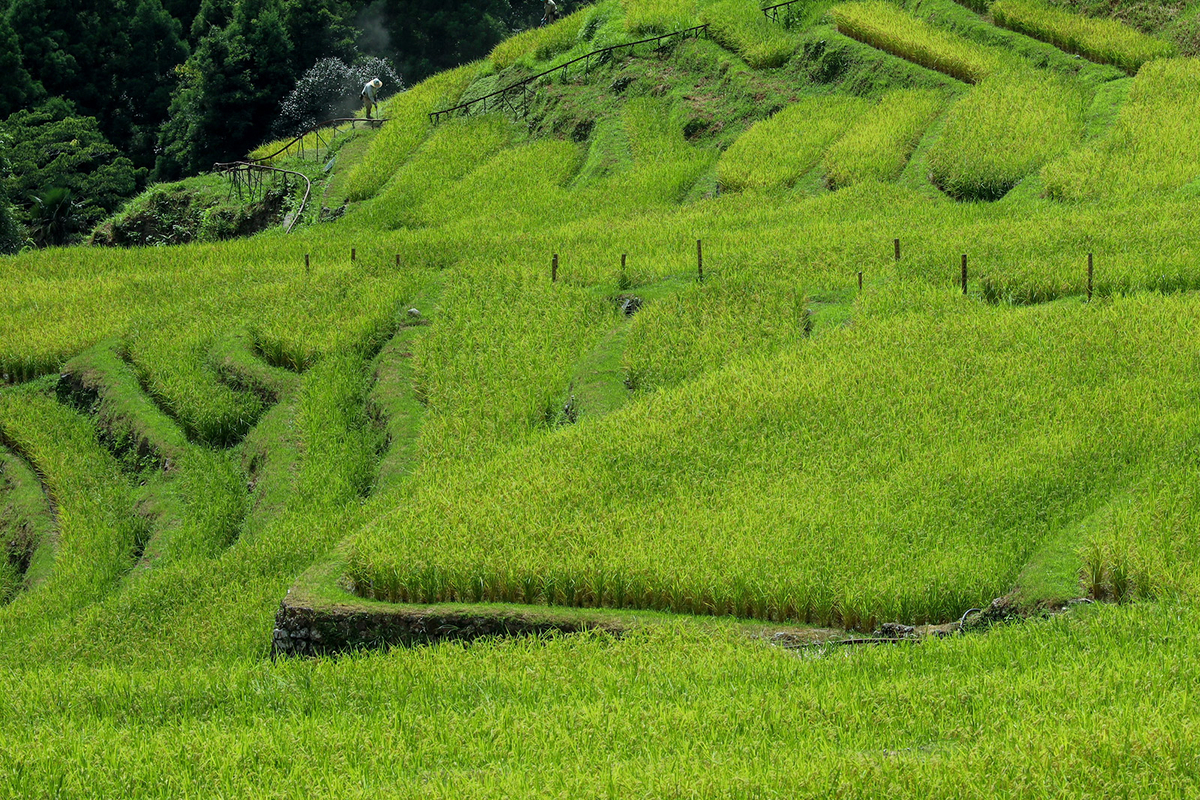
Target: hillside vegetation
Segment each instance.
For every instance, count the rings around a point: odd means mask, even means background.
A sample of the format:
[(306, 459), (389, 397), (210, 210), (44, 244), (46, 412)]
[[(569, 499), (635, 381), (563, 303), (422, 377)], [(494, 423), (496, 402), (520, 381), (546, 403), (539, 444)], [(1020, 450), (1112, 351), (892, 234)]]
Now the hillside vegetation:
[[(384, 103), (386, 122), (330, 148), (314, 140), (272, 162), (317, 178), (315, 203), (290, 235), (278, 227), (244, 239), (159, 247), (53, 249), (0, 259), (0, 687), (0, 795), (9, 796), (940, 796), (1188, 795), (1200, 791), (1192, 691), (1197, 677), (1197, 384), (1200, 274), (1195, 105), (1200, 68), (1161, 25), (1110, 41), (1145, 54), (1141, 62), (1064, 44), (1061, 30), (1102, 31), (1073, 10), (1008, 1), (970, 7), (945, 0), (805, 4), (770, 18), (744, 0), (605, 0), (499, 43), (489, 57), (433, 76)], [(623, 633), (552, 633), (371, 649), (329, 657), (276, 657), (280, 603), (367, 629), (373, 618), (456, 611), (478, 624), (524, 618), (566, 630), (618, 622)], [(950, 633), (876, 647), (813, 643), (874, 635), (887, 622)], [(573, 62), (481, 109), (431, 116)], [(687, 35), (573, 61), (603, 48), (704, 25)]]

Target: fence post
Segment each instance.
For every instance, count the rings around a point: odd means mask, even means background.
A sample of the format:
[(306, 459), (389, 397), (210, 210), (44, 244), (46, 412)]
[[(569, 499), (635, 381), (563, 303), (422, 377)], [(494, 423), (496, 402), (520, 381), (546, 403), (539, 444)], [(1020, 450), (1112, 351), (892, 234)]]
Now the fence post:
[(901, 246), (899, 238), (894, 238), (894, 259), (898, 262), (901, 258)]
[(306, 253), (305, 256), (305, 270), (306, 276), (310, 271), (310, 254)]
[(968, 271), (967, 254), (962, 254), (961, 271), (961, 277), (962, 293), (965, 297), (967, 293), (968, 279)]
[(1087, 299), (1090, 304), (1093, 294), (1093, 277), (1094, 269), (1093, 254), (1088, 252), (1087, 283)]
[(552, 282), (556, 282), (557, 278), (558, 266), (558, 254), (554, 253), (552, 260)]
[(863, 272), (859, 270), (857, 274), (858, 284), (858, 289), (861, 293), (863, 286)]
[(698, 239), (696, 243), (697, 247), (698, 278), (698, 280), (702, 284), (704, 279), (703, 272), (702, 241)]
[(351, 261), (354, 262), (356, 261), (356, 248), (352, 248), (351, 253)]
[(395, 256), (395, 264), (398, 269), (400, 266), (400, 254), (397, 253)]

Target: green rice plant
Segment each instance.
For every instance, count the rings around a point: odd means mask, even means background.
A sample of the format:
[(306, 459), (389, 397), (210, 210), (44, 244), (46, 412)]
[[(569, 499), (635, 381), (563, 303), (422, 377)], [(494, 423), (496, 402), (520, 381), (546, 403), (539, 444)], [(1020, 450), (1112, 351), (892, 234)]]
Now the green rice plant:
[(1200, 508), (1196, 495), (1196, 480), (1200, 467), (1190, 449), (1182, 448), (1146, 471), (1146, 475), (1111, 503), (1080, 545), (1086, 587), (1093, 598), (1119, 601), (1195, 597), (1200, 589), (1195, 570), (1200, 561), (1200, 549), (1192, 535)]
[(482, 68), (482, 62), (474, 62), (438, 74), (388, 99), (381, 105), (380, 116), (390, 119), (376, 134), (365, 156), (351, 171), (347, 178), (345, 189), (347, 197), (352, 200), (362, 200), (374, 196), (425, 137), (431, 126), (428, 116), (433, 111), (456, 104), (464, 91), (476, 77)]
[(1000, 198), (1025, 177), (1076, 145), (1083, 136), (1086, 95), (1078, 84), (1064, 78), (1022, 70), (1017, 72), (997, 74), (985, 80), (951, 108), (941, 136), (928, 155), (932, 182), (954, 197), (973, 200), (994, 200)]
[[(470, 453), (491, 452), (505, 442), (521, 439), (544, 428), (557, 410), (553, 404), (564, 392), (571, 367), (612, 324), (616, 308), (597, 297), (567, 283), (550, 284), (548, 258), (539, 269), (478, 265), (477, 272), (452, 278), (442, 292), (437, 326), (423, 337), (414, 359), (414, 384), (427, 415), (416, 446), (423, 462), (441, 462)], [(571, 274), (572, 261), (561, 262), (562, 279)], [(489, 276), (485, 282), (475, 280), (480, 273)]]
[(696, 285), (650, 305), (634, 318), (622, 364), (629, 386), (637, 392), (648, 392), (677, 385), (740, 358), (769, 354), (793, 345), (806, 335), (807, 310), (804, 297), (793, 284), (741, 283), (734, 277), (721, 277), (702, 285)]
[(147, 394), (178, 423), (189, 439), (220, 447), (232, 445), (239, 441), (254, 424), (265, 409), (264, 401), (254, 393), (238, 391), (219, 381), (216, 373), (208, 363), (207, 355), (212, 343), (211, 339), (197, 337), (193, 331), (180, 331), (166, 336), (161, 328), (151, 336), (137, 336), (128, 345), (129, 357)]
[(550, 25), (531, 28), (506, 39), (495, 46), (490, 54), (489, 59), (497, 70), (505, 70), (527, 57), (543, 61), (573, 48), (579, 40), (594, 12), (591, 7), (585, 7)]
[[(768, 599), (783, 596), (797, 610), (824, 607), (823, 592), (833, 592), (834, 608), (813, 621), (863, 625), (879, 619), (941, 620), (1003, 593), (1041, 540), (1095, 491), (1126, 479), (1180, 436), (1190, 436), (1187, 390), (1172, 377), (1189, 373), (1189, 358), (1153, 343), (1174, 340), (1187, 325), (1194, 297), (1128, 299), (1103, 308), (1045, 306), (1016, 312), (958, 305), (946, 291), (936, 325), (925, 313), (870, 320), (764, 357), (725, 361), (725, 366), (549, 438), (540, 436), (475, 467), (436, 469), (417, 482), (401, 506), (427, 509), (422, 519), (384, 515), (358, 535), (351, 551), (350, 578), (380, 599), (460, 596), (476, 585), (505, 587), (492, 601), (550, 603), (538, 576), (573, 576), (576, 586), (622, 586), (623, 606), (699, 614), (730, 606), (739, 614), (766, 617), (781, 613)], [(1079, 362), (1076, 354), (1100, 338), (1107, 342), (1100, 361)], [(728, 327), (715, 324), (709, 338), (717, 346), (728, 340)], [(377, 594), (383, 585), (408, 587), (403, 595)], [(1132, 409), (1123, 398), (1146, 396), (1146, 404)], [(1109, 433), (1101, 439), (1085, 433), (1101, 424)], [(436, 591), (425, 582), (436, 566)]]
[(1195, 113), (1194, 100), (1200, 90), (1200, 59), (1169, 59), (1152, 62), (1143, 67), (1134, 81), (1128, 100), (1120, 110), (1110, 131), (1097, 141), (1046, 165), (1042, 173), (1046, 194), (1055, 199), (1072, 201), (1109, 198), (1131, 198), (1178, 190), (1200, 177), (1200, 162), (1194, 157), (1200, 142), (1200, 117)]
[(635, 36), (660, 34), (685, 29), (696, 25), (697, 7), (697, 0), (621, 0), (624, 11), (624, 26), (627, 33)]
[(943, 94), (929, 90), (895, 90), (884, 95), (875, 106), (850, 128), (844, 136), (830, 147), (823, 159), (828, 184), (833, 188), (841, 188), (864, 180), (891, 181), (898, 178), (929, 124), (944, 107), (946, 100)]
[[(580, 178), (591, 177), (591, 182), (578, 182), (576, 193), (580, 206), (593, 212), (612, 211), (618, 208), (639, 209), (665, 204), (676, 204), (683, 200), (701, 174), (711, 167), (716, 158), (714, 152), (692, 146), (683, 135), (684, 121), (673, 105), (655, 98), (637, 98), (626, 103), (618, 125), (603, 125), (593, 138), (588, 157), (580, 173)], [(619, 163), (607, 167), (611, 172), (605, 175), (594, 162), (612, 160), (615, 156)]]
[(1115, 65), (1130, 74), (1135, 74), (1146, 62), (1174, 55), (1173, 44), (1145, 34), (1116, 20), (1087, 17), (1035, 0), (998, 0), (990, 6), (992, 17), (998, 25), (1048, 42), (1064, 50), (1100, 62)]
[(745, 132), (721, 157), (717, 164), (718, 182), (722, 189), (733, 191), (778, 189), (791, 186), (819, 162), (827, 147), (843, 135), (869, 107), (868, 102), (859, 98), (841, 96), (810, 96), (790, 105), (767, 120), (757, 123)]
[(33, 618), (21, 617), (29, 624), (45, 625), (51, 616), (64, 615), (96, 601), (113, 588), (133, 565), (148, 536), (147, 522), (135, 513), (130, 488), (111, 455), (101, 445), (88, 419), (30, 385), (20, 390), (0, 393), (0, 437), (22, 454), (41, 477), (57, 510), (58, 529), (53, 568), (38, 590), (44, 598)]
[(782, 66), (791, 58), (799, 45), (799, 37), (785, 28), (766, 19), (756, 3), (745, 0), (722, 0), (706, 7), (701, 11), (701, 21), (708, 25), (708, 35), (723, 46), (738, 53), (752, 67), (756, 69)]
[(479, 226), (509, 229), (527, 224), (550, 225), (564, 221), (572, 215), (572, 203), (565, 188), (578, 172), (582, 159), (581, 151), (576, 144), (551, 139), (534, 141), (500, 152), (456, 182), (441, 186), (427, 196), (417, 213), (427, 225), (447, 225), (448, 229), (465, 226), (472, 229), (472, 236), (478, 236)]
[(449, 120), (439, 126), (392, 178), (378, 195), (352, 214), (353, 224), (366, 228), (385, 229), (420, 224), (421, 218), (417, 212), (424, 198), (430, 191), (458, 180), (483, 163), (513, 140), (517, 126), (502, 116), (494, 114)]
[[(71, 662), (69, 669), (48, 664), (0, 673), (0, 723), (6, 731), (0, 790), (13, 797), (63, 793), (115, 796), (134, 793), (246, 796), (271, 792), (346, 797), (374, 793), (472, 799), (493, 796), (668, 796), (682, 787), (707, 797), (769, 793), (814, 797), (839, 784), (849, 794), (898, 797), (1020, 795), (1028, 785), (1065, 785), (1064, 797), (1083, 798), (1099, 774), (1110, 792), (1122, 794), (1189, 792), (1196, 787), (1188, 743), (1194, 723), (1185, 686), (1200, 650), (1186, 632), (1198, 619), (1192, 604), (1077, 609), (1063, 617), (910, 647), (780, 649), (749, 639), (734, 626), (662, 625), (614, 638), (598, 634), (491, 641), (322, 659), (210, 659), (168, 665)], [(302, 759), (344, 761), (335, 769), (294, 770)], [(1097, 732), (1097, 718), (1119, 727), (1119, 733)], [(985, 689), (964, 690), (965, 680)]]
[(851, 2), (834, 6), (831, 11), (839, 32), (892, 54), (969, 83), (977, 83), (1001, 70), (1012, 67), (1019, 60), (1005, 51), (977, 43), (957, 34), (937, 28), (883, 0), (869, 0), (865, 2)]

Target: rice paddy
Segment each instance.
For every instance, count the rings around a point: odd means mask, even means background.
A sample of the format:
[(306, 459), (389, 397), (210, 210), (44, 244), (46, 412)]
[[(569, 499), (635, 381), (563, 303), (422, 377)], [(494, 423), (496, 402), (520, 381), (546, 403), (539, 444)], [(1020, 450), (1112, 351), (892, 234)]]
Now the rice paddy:
[(1170, 192), (1186, 187), (1200, 178), (1200, 165), (1192, 155), (1200, 139), (1200, 121), (1194, 111), (1193, 101), (1200, 82), (1200, 59), (1168, 59), (1153, 62), (1142, 69), (1135, 79), (1129, 96), (1108, 133), (1086, 147), (1078, 149), (1047, 165), (1042, 173), (1048, 195), (1057, 199), (1074, 200), (1137, 196)]
[(1025, 177), (1033, 173), (1050, 160), (1064, 154), (1081, 141), (1084, 131), (1084, 113), (1087, 96), (1083, 89), (1068, 79), (1021, 70), (1013, 73), (1003, 73), (987, 78), (953, 106), (939, 140), (928, 153), (932, 180), (953, 196), (966, 199), (995, 200), (1003, 196)]
[(1147, 35), (1116, 20), (1084, 17), (1034, 0), (999, 0), (990, 6), (991, 15), (997, 24), (1048, 42), (1066, 51), (1097, 61), (1114, 65), (1134, 75), (1146, 62), (1174, 55), (1174, 48), (1170, 43)]
[[(1002, 30), (986, 43), (941, 4), (846, 3), (784, 28), (748, 2), (609, 2), (504, 42), (489, 58), (434, 77), (387, 101), (387, 122), (331, 168), (350, 204), (339, 219), (214, 245), (30, 251), (0, 262), (0, 795), (9, 796), (905, 796), (1186, 796), (1197, 791), (1195, 512), (1198, 294), (1193, 59), (1150, 59), (1132, 79), (1059, 53), (1041, 63)], [(303, 575), (353, 609), (461, 603), (478, 613), (613, 614), (640, 621), (620, 637), (595, 633), (405, 647), (324, 658), (270, 658), (274, 613)], [(713, 36), (631, 55), (538, 87), (527, 118), (485, 113), (433, 124), (427, 115), (599, 46), (706, 21)], [(783, 646), (813, 623), (869, 633), (882, 623), (950, 623), (1007, 595), (1026, 620), (892, 647)]]
[(933, 26), (907, 13), (893, 4), (879, 0), (852, 2), (835, 6), (831, 12), (840, 32), (892, 54), (969, 83), (976, 83), (1016, 62), (1016, 57), (998, 49), (979, 44), (959, 35)]
[(718, 164), (718, 179), (721, 186), (731, 191), (776, 189), (789, 187), (820, 162), (826, 148), (841, 137), (867, 110), (869, 104), (855, 97), (818, 97), (805, 99), (782, 110), (769, 120), (758, 123), (741, 136), (722, 156)]

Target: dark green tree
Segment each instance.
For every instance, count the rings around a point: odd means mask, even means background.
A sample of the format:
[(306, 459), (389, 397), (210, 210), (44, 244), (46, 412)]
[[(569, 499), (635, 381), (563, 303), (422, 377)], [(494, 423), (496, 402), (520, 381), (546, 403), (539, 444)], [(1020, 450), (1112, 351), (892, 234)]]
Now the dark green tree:
[(0, 120), (19, 108), (27, 106), (37, 99), (41, 91), (22, 64), (22, 54), (18, 38), (6, 14), (0, 13), (0, 75), (4, 76), (0, 84)]
[[(74, 216), (81, 227), (89, 226), (119, 207), (123, 200), (133, 194), (138, 182), (138, 170), (102, 134), (94, 118), (78, 115), (71, 103), (60, 98), (53, 98), (35, 109), (18, 111), (0, 124), (0, 134), (13, 143), (7, 148), (8, 164), (0, 189), (17, 207), (18, 215), (27, 225), (37, 219), (52, 221), (60, 226)], [(70, 190), (66, 206), (59, 194), (49, 195), (51, 189)]]
[[(360, 30), (360, 48), (366, 53), (390, 58), (409, 84), (415, 83), (434, 73), (470, 61), (485, 57), (497, 43), (515, 31), (536, 25), (542, 14), (542, 0), (473, 0), (461, 3), (446, 3), (439, 0), (373, 0), (362, 8), (354, 22)], [(566, 5), (560, 0), (559, 7)]]
[(24, 238), (23, 232), (20, 226), (16, 221), (5, 191), (5, 182), (10, 173), (8, 155), (11, 151), (11, 138), (0, 130), (0, 255), (7, 255), (15, 252), (20, 248)]
[[(177, 71), (181, 80), (159, 140), (162, 156), (156, 168), (156, 178), (165, 179), (209, 169), (214, 162), (238, 159), (267, 136), (282, 99), (291, 91), (298, 76), (324, 56), (349, 57), (353, 50), (353, 33), (341, 16), (349, 11), (343, 0), (244, 0), (233, 8), (225, 27), (213, 27), (200, 39), (192, 56)], [(196, 20), (207, 19), (206, 13), (223, 13), (219, 0), (206, 0)]]
[(159, 0), (12, 0), (7, 17), (19, 40), (23, 66), (48, 95), (66, 98), (73, 103), (81, 116), (95, 117), (104, 136), (142, 166), (152, 163), (153, 133), (165, 118), (175, 78), (172, 67), (187, 57), (187, 47), (180, 38), (180, 24), (167, 13)]

